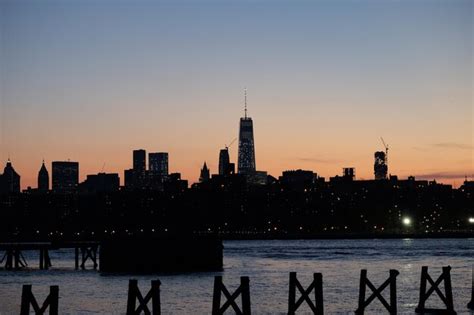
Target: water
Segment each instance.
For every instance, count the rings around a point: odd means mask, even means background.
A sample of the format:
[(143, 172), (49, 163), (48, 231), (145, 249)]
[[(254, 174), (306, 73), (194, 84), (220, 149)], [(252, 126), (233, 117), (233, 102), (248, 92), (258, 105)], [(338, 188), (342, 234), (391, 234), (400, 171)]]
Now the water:
[[(397, 281), (399, 314), (413, 314), (418, 301), (421, 266), (427, 265), (432, 278), (436, 280), (443, 266), (450, 265), (455, 306), (459, 314), (474, 314), (465, 308), (471, 297), (471, 267), (474, 263), (474, 239), (403, 239), (397, 240), (296, 240), (224, 241), (224, 272), (176, 274), (161, 274), (152, 276), (102, 275), (93, 270), (74, 271), (74, 254), (72, 250), (51, 251), (53, 269), (46, 271), (38, 270), (36, 252), (27, 252), (25, 256), (33, 269), (13, 272), (0, 270), (0, 314), (19, 314), (22, 284), (32, 284), (34, 293), (41, 304), (49, 290), (49, 285), (60, 285), (60, 314), (125, 314), (129, 278), (137, 278), (144, 295), (150, 286), (150, 280), (160, 278), (161, 283), (162, 314), (211, 314), (213, 279), (214, 275), (223, 275), (225, 285), (232, 291), (238, 286), (240, 276), (249, 276), (253, 314), (283, 314), (287, 311), (289, 271), (296, 271), (303, 286), (307, 287), (310, 283), (313, 272), (321, 272), (323, 276), (324, 304), (326, 314), (352, 314), (357, 306), (360, 269), (368, 269), (368, 278), (378, 287), (388, 276), (388, 269), (396, 269), (400, 271)], [(366, 314), (385, 314), (380, 303), (373, 302)], [(440, 301), (436, 298), (426, 306), (441, 306)], [(303, 307), (301, 314), (309, 314), (309, 308)], [(388, 298), (388, 290), (384, 295)]]

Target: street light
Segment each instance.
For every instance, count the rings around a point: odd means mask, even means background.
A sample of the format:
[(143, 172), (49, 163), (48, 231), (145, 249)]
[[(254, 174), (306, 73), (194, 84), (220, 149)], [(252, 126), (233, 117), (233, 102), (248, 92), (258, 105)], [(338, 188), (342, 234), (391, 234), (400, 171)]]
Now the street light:
[(412, 223), (410, 218), (408, 217), (404, 217), (402, 220), (403, 224), (406, 226), (410, 226), (411, 224)]
[(472, 224), (474, 224), (474, 217), (469, 217), (468, 222)]

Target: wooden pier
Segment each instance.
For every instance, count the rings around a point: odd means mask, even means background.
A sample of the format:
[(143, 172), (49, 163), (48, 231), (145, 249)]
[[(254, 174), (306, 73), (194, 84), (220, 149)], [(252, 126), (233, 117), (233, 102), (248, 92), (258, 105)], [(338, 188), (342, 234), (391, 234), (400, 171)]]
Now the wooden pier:
[(53, 265), (50, 257), (50, 251), (63, 249), (74, 248), (75, 250), (75, 269), (86, 269), (86, 262), (91, 261), (93, 269), (98, 269), (97, 255), (99, 244), (99, 242), (90, 241), (78, 242), (72, 242), (16, 242), (0, 243), (0, 266), (3, 266), (7, 270), (18, 270), (28, 266), (28, 264), (23, 254), (26, 251), (39, 251), (39, 270), (47, 270)]

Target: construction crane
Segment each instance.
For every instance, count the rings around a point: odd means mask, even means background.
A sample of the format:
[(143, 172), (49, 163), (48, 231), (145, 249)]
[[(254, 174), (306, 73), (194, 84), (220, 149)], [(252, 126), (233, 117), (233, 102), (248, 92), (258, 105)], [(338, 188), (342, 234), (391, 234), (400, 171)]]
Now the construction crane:
[(385, 164), (388, 164), (388, 152), (389, 148), (388, 145), (387, 145), (382, 137), (380, 137), (381, 140), (385, 148)]
[(228, 150), (231, 145), (238, 139), (236, 138), (234, 138), (230, 143), (229, 145), (225, 145), (225, 149), (227, 149)]

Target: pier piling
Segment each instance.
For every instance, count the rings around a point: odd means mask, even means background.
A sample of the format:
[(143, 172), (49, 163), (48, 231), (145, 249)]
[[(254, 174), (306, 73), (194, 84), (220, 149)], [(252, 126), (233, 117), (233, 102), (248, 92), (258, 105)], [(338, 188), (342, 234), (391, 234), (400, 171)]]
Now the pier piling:
[[(145, 296), (142, 295), (138, 287), (138, 283), (136, 279), (130, 279), (129, 282), (129, 286), (127, 304), (127, 310), (126, 315), (138, 315), (142, 313), (153, 315), (161, 315), (160, 287), (161, 283), (159, 280), (151, 280), (151, 288)], [(152, 305), (152, 310), (148, 309), (148, 304), (151, 299)], [(139, 303), (137, 308), (137, 299)]]
[[(251, 313), (250, 297), (249, 282), (249, 277), (241, 276), (241, 283), (234, 293), (230, 294), (230, 293), (224, 285), (222, 280), (222, 276), (215, 276), (213, 296), (212, 315), (223, 315), (227, 309), (231, 306), (237, 315), (250, 315)], [(236, 299), (241, 295), (242, 309), (236, 304)], [(225, 295), (226, 301), (221, 307), (221, 294)]]
[[(297, 272), (290, 272), (289, 286), (288, 315), (294, 315), (297, 309), (306, 301), (312, 312), (316, 315), (324, 315), (323, 300), (322, 275), (321, 273), (313, 273), (313, 281), (307, 289), (305, 290), (297, 278)], [(300, 292), (301, 296), (299, 298), (296, 302), (296, 288)], [(314, 295), (315, 302), (311, 301), (310, 294), (314, 290), (315, 297)]]
[(471, 281), (471, 301), (467, 304), (467, 308), (471, 310), (474, 310), (474, 265), (472, 266)]
[(0, 263), (4, 263), (2, 262), (5, 261), (5, 269), (8, 270), (13, 270), (13, 269), (17, 270), (19, 269), (27, 266), (27, 263), (20, 249), (16, 248), (7, 248), (4, 255), (0, 261)]
[[(393, 269), (389, 271), (389, 278), (381, 285), (377, 288), (373, 285), (371, 281), (367, 278), (367, 269), (361, 270), (359, 293), (359, 298), (358, 309), (354, 312), (358, 315), (363, 315), (367, 306), (376, 298), (380, 301), (390, 314), (393, 315), (397, 314), (397, 307), (396, 284), (396, 278), (399, 274), (398, 270), (393, 270)], [(390, 284), (390, 302), (389, 304), (381, 294), (384, 290)], [(365, 299), (366, 291), (366, 287), (369, 287), (373, 293), (369, 298)]]
[(46, 309), (49, 307), (49, 315), (58, 315), (58, 310), (59, 286), (50, 286), (50, 292), (40, 308), (32, 292), (32, 285), (23, 285), (21, 301), (21, 308), (20, 315), (30, 315), (30, 307), (32, 306), (35, 314), (45, 314)]
[(48, 249), (46, 248), (40, 248), (39, 264), (40, 270), (48, 269), (52, 266), (50, 258)]
[[(97, 260), (97, 255), (98, 245), (93, 245), (91, 246), (76, 246), (75, 249), (75, 269), (78, 270), (80, 265), (80, 268), (84, 270), (86, 262), (90, 259), (93, 263), (93, 269), (97, 269), (98, 265)], [(81, 256), (81, 263), (79, 266), (79, 256)]]
[[(417, 307), (414, 312), (423, 314), (428, 313), (441, 314), (439, 313), (452, 315), (456, 314), (454, 307), (450, 273), (451, 267), (449, 266), (442, 268), (442, 273), (436, 281), (433, 280), (428, 273), (428, 267), (423, 265), (422, 269), (420, 287), (419, 303)], [(435, 309), (425, 308), (425, 304), (428, 299), (432, 294), (435, 291), (439, 297), (445, 305), (447, 309)], [(442, 282), (444, 282), (444, 294), (439, 288), (439, 287)], [(431, 286), (427, 291), (427, 281)]]

